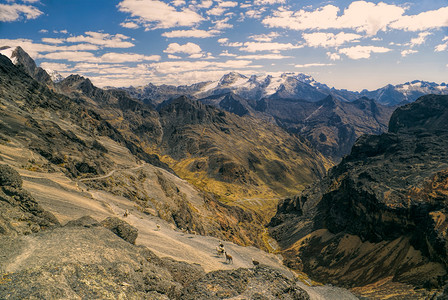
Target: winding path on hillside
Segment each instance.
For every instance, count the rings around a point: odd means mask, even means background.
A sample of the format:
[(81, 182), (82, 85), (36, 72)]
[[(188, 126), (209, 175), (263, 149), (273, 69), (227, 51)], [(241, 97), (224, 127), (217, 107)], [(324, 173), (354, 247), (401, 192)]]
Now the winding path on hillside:
[(129, 168), (115, 169), (114, 169), (107, 173), (107, 174), (95, 177), (84, 178), (77, 180), (81, 182), (96, 180), (104, 179), (111, 176), (116, 172), (123, 171), (127, 171), (136, 170), (145, 166), (146, 164), (146, 163), (144, 164)]

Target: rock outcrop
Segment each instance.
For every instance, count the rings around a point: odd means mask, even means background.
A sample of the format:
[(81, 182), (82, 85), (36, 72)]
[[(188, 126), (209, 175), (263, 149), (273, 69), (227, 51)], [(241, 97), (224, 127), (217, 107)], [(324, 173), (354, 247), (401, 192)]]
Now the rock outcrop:
[(230, 296), (254, 297), (264, 295), (266, 299), (309, 299), (307, 293), (296, 285), (294, 281), (268, 267), (260, 267), (255, 270), (247, 269), (240, 269), (233, 271), (218, 271), (206, 274), (200, 266), (177, 261), (169, 258), (159, 258), (147, 248), (133, 245), (123, 240), (107, 229), (100, 226), (83, 226), (87, 220), (71, 223), (71, 225), (24, 236), (10, 237), (0, 237), (0, 299), (164, 299), (221, 299)]
[(7, 165), (0, 164), (0, 236), (15, 236), (25, 234), (29, 234), (60, 225), (54, 215), (42, 208), (31, 195), (31, 194), (22, 188), (22, 180), (19, 174), (14, 169)]
[(191, 300), (198, 299), (226, 299), (235, 297), (239, 297), (243, 299), (285, 299), (306, 300), (310, 299), (307, 293), (296, 285), (294, 281), (285, 277), (277, 271), (265, 266), (259, 266), (253, 269), (240, 269), (228, 271), (219, 271), (211, 272), (202, 278), (186, 287), (182, 292), (181, 299)]
[(305, 271), (320, 281), (336, 283), (346, 286), (361, 286), (389, 278), (393, 281), (409, 284), (417, 287), (442, 288), (447, 277), (448, 247), (447, 233), (448, 193), (448, 96), (427, 95), (413, 103), (399, 108), (392, 115), (388, 132), (378, 136), (363, 136), (356, 142), (350, 154), (321, 181), (294, 198), (285, 200), (279, 205), (277, 214), (271, 221), (271, 233), (281, 244), (287, 265)]

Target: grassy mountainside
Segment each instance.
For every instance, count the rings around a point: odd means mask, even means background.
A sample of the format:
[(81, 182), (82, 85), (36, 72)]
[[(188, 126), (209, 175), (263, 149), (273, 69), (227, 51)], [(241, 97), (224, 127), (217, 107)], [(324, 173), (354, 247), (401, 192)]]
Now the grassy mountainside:
[[(310, 273), (319, 280), (353, 287), (384, 282), (407, 284), (415, 287), (441, 290), (447, 277), (447, 265), (448, 251), (446, 214), (448, 206), (448, 151), (448, 129), (447, 124), (448, 96), (428, 95), (411, 104), (397, 109), (391, 117), (388, 133), (377, 136), (364, 136), (357, 141), (350, 155), (344, 158), (340, 164), (332, 169), (327, 177), (295, 198), (286, 200), (280, 204), (277, 215), (271, 222), (271, 232), (281, 244), (289, 265)], [(412, 292), (407, 288), (408, 295), (402, 297), (412, 297)]]
[(244, 198), (271, 198), (294, 193), (324, 174), (325, 168), (329, 166), (329, 162), (321, 155), (303, 141), (272, 124), (258, 119), (247, 117), (241, 117), (203, 104), (199, 102), (182, 97), (172, 101), (159, 109), (160, 117), (163, 130), (163, 136), (161, 146), (161, 151), (170, 162), (169, 165), (182, 177), (192, 182), (203, 189), (219, 195), (224, 199), (233, 200)]

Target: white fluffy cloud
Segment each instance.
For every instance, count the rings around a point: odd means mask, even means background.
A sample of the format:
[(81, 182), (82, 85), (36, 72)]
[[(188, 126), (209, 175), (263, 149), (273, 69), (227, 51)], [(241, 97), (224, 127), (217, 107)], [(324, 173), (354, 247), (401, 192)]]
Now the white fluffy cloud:
[(345, 48), (339, 50), (339, 53), (344, 54), (348, 57), (355, 60), (360, 59), (365, 59), (370, 58), (371, 54), (374, 53), (384, 53), (392, 51), (391, 49), (383, 47), (371, 46), (361, 46), (359, 45), (357, 46)]
[(278, 60), (282, 59), (293, 58), (290, 56), (286, 56), (279, 54), (263, 54), (261, 55), (243, 55), (236, 57), (239, 59), (259, 60), (265, 59), (266, 60)]
[(239, 48), (240, 51), (251, 52), (266, 51), (270, 51), (276, 53), (280, 51), (294, 49), (302, 48), (304, 46), (298, 45), (294, 45), (290, 43), (286, 43), (266, 42), (245, 42), (241, 48)]
[(85, 44), (80, 44), (68, 46), (55, 45), (51, 45), (39, 43), (35, 43), (31, 40), (25, 39), (14, 39), (16, 40), (8, 39), (0, 39), (0, 45), (6, 45), (14, 48), (18, 46), (22, 47), (32, 58), (36, 58), (42, 53), (52, 52), (59, 51), (76, 51), (93, 50), (97, 50), (99, 49), (97, 45)]
[(422, 32), (418, 34), (418, 37), (411, 39), (410, 43), (408, 44), (412, 47), (413, 47), (424, 44), (426, 40), (427, 37), (433, 33), (427, 32)]
[(444, 51), (448, 49), (448, 44), (444, 43), (446, 44), (442, 44), (436, 45), (434, 51), (436, 52), (440, 52)]
[[(112, 48), (129, 48), (135, 45), (129, 41), (130, 37), (121, 34), (117, 34), (113, 35), (105, 33), (99, 32), (85, 32), (85, 35), (73, 36), (66, 38), (42, 38), (42, 41), (48, 43), (53, 44), (76, 43), (84, 43), (98, 46), (94, 49), (89, 50), (95, 50), (99, 47)], [(61, 31), (62, 34), (67, 32)]]
[(219, 1), (218, 3), (220, 7), (236, 7), (238, 4), (238, 2), (234, 1)]
[(280, 36), (281, 35), (276, 32), (272, 32), (267, 34), (262, 34), (249, 36), (249, 38), (254, 40), (258, 42), (270, 42), (274, 39)]
[(409, 49), (401, 51), (401, 55), (402, 57), (406, 57), (408, 55), (418, 53), (418, 51), (416, 50)]
[(120, 34), (113, 35), (105, 33), (99, 32), (93, 32), (89, 31), (84, 33), (87, 35), (74, 36), (64, 39), (64, 41), (72, 43), (76, 43), (83, 42), (110, 48), (129, 48), (134, 46), (134, 44), (128, 41), (130, 37)]
[(319, 63), (310, 63), (306, 64), (298, 64), (294, 66), (297, 68), (302, 68), (317, 67), (328, 66), (332, 66), (335, 64)]
[(305, 39), (307, 46), (314, 47), (338, 47), (347, 42), (354, 42), (359, 40), (362, 36), (358, 34), (348, 33), (341, 32), (337, 34), (320, 32), (314, 33), (305, 33), (301, 36)]
[(242, 14), (242, 18), (243, 20), (245, 16), (246, 17), (256, 19), (260, 19), (262, 16), (262, 14), (265, 10), (265, 8), (260, 8), (262, 9), (250, 9), (245, 12), (243, 16)]
[(218, 55), (220, 56), (231, 57), (235, 57), (238, 55), (231, 53), (229, 53), (228, 50), (224, 50), (223, 52)]
[(214, 27), (215, 30), (222, 30), (226, 29), (233, 28), (233, 24), (228, 23), (228, 21), (231, 19), (228, 17), (221, 20), (219, 20), (212, 22), (215, 24)]
[(211, 0), (202, 0), (200, 4), (197, 5), (198, 8), (209, 8), (213, 5), (213, 1)]
[(337, 53), (327, 52), (326, 55), (327, 55), (329, 59), (334, 61), (336, 60), (340, 60), (341, 58), (341, 56)]
[(268, 4), (270, 5), (280, 3), (278, 4), (283, 4), (287, 1), (283, 0), (255, 0), (254, 3), (254, 5), (263, 5)]
[(191, 8), (185, 8), (178, 10), (174, 7), (161, 1), (153, 0), (148, 1), (134, 0), (123, 0), (118, 5), (119, 10), (122, 12), (130, 13), (132, 17), (136, 17), (147, 25), (156, 28), (170, 28), (180, 26), (193, 26), (201, 22), (205, 19)]
[(122, 22), (121, 24), (120, 22), (120, 26), (124, 27), (125, 28), (132, 29), (136, 29), (141, 27), (136, 23), (134, 22)]
[(46, 43), (55, 44), (63, 44), (64, 42), (63, 40), (55, 38), (41, 38), (42, 42)]
[(0, 4), (0, 22), (9, 22), (18, 21), (22, 16), (28, 19), (35, 19), (39, 17), (39, 16), (43, 14), (39, 9), (33, 6), (27, 5), (12, 4), (10, 5), (4, 4)]
[(44, 62), (40, 64), (40, 68), (41, 67), (46, 70), (54, 70), (58, 72), (68, 72), (72, 70), (72, 69), (69, 65), (61, 63), (56, 63)]
[(173, 0), (172, 3), (174, 6), (181, 6), (186, 4), (185, 0)]
[(42, 59), (57, 60), (65, 60), (75, 62), (107, 63), (143, 62), (144, 61), (159, 61), (161, 57), (158, 55), (144, 56), (146, 55), (131, 53), (118, 53), (112, 52), (106, 53), (98, 57), (93, 54), (94, 53), (82, 51), (63, 51), (59, 52), (55, 52), (37, 56)]
[(424, 12), (416, 15), (403, 16), (391, 24), (390, 23), (390, 28), (397, 29), (412, 31), (420, 31), (437, 28), (446, 27), (448, 26), (448, 7), (443, 7), (436, 10)]
[(197, 54), (202, 52), (202, 50), (199, 45), (189, 42), (187, 44), (181, 45), (177, 43), (172, 43), (168, 45), (167, 49), (164, 50), (165, 53), (171, 53), (169, 54), (179, 53), (183, 53), (193, 55), (193, 54)]
[(211, 70), (229, 70), (243, 68), (258, 68), (262, 66), (251, 65), (252, 61), (248, 60), (228, 60), (224, 62), (204, 61), (197, 61), (193, 62), (187, 61), (175, 61), (154, 63), (149, 65), (157, 72), (163, 74), (170, 74), (186, 72), (194, 71)]
[(220, 32), (216, 30), (208, 30), (210, 31), (196, 29), (192, 29), (190, 30), (175, 30), (170, 32), (166, 32), (162, 33), (162, 36), (169, 38), (206, 38), (215, 36)]
[[(435, 46), (434, 51), (436, 52), (440, 52), (444, 51), (448, 49), (448, 42), (444, 43), (443, 43)], [(447, 36), (445, 37), (444, 37), (442, 41), (448, 41), (448, 36)]]
[(369, 35), (374, 35), (379, 31), (385, 31), (388, 29), (398, 29), (412, 31), (419, 31), (448, 26), (448, 7), (444, 7), (437, 10), (429, 11), (414, 15), (404, 15), (406, 10), (404, 7), (388, 4), (382, 2), (376, 3), (364, 1), (354, 1), (341, 13), (340, 8), (333, 5), (327, 5), (310, 11), (302, 9), (297, 11), (292, 11), (282, 7), (275, 11), (272, 16), (266, 17), (263, 21), (264, 24), (270, 27), (288, 28), (294, 30), (350, 29), (363, 32)]
[(224, 13), (227, 9), (223, 7), (217, 6), (207, 11), (208, 16), (209, 15), (218, 16), (225, 14)]
[(312, 11), (300, 10), (295, 12), (281, 8), (274, 12), (273, 16), (268, 17), (263, 20), (264, 24), (271, 27), (276, 27), (287, 28), (295, 30), (319, 29), (341, 29), (348, 28), (353, 29), (359, 32), (364, 32), (370, 35), (374, 35), (380, 30), (386, 30), (388, 24), (399, 19), (406, 10), (398, 6), (386, 4), (382, 2), (376, 4), (371, 2), (361, 1), (354, 1), (347, 7), (339, 17), (340, 9), (333, 5), (328, 5), (316, 9)]

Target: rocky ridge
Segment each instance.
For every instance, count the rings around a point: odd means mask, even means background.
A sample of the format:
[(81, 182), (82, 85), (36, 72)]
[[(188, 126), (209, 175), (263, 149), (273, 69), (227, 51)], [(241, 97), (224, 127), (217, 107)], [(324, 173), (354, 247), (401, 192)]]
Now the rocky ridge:
[[(177, 261), (169, 258), (160, 258), (145, 247), (133, 245), (137, 236), (137, 229), (116, 217), (110, 217), (101, 222), (87, 216), (68, 222), (65, 226), (61, 226), (52, 214), (42, 209), (26, 191), (22, 190), (22, 178), (13, 168), (2, 164), (0, 168), (0, 187), (10, 196), (0, 195), (0, 217), (2, 228), (0, 235), (0, 295), (2, 299), (28, 298), (89, 299), (133, 298), (146, 299), (221, 299), (233, 296), (251, 297), (259, 297), (261, 289), (265, 299), (309, 299), (308, 294), (298, 286), (296, 282), (267, 266), (260, 266), (253, 269), (240, 268), (233, 271), (217, 271), (206, 274), (200, 266)], [(23, 227), (24, 222), (30, 229)]]
[(286, 129), (290, 132), (296, 133), (308, 139), (314, 147), (327, 157), (329, 157), (335, 161), (339, 161), (343, 156), (349, 153), (352, 146), (358, 137), (364, 134), (378, 134), (387, 131), (387, 124), (394, 108), (381, 105), (370, 99), (365, 98), (361, 98), (352, 102), (343, 102), (332, 96), (328, 96), (317, 102), (304, 101), (299, 99), (269, 98), (263, 99), (257, 102), (255, 110), (273, 117), (280, 126)]
[(411, 104), (398, 108), (392, 115), (388, 132), (378, 136), (363, 136), (355, 144), (350, 154), (321, 181), (294, 198), (285, 200), (279, 205), (277, 215), (271, 220), (271, 233), (280, 243), (288, 265), (312, 274), (316, 279), (352, 287), (373, 284), (382, 280), (407, 284), (417, 287), (440, 290), (445, 285), (447, 265), (446, 214), (448, 202), (447, 178), (448, 166), (448, 132), (447, 128), (448, 96), (427, 95)]

